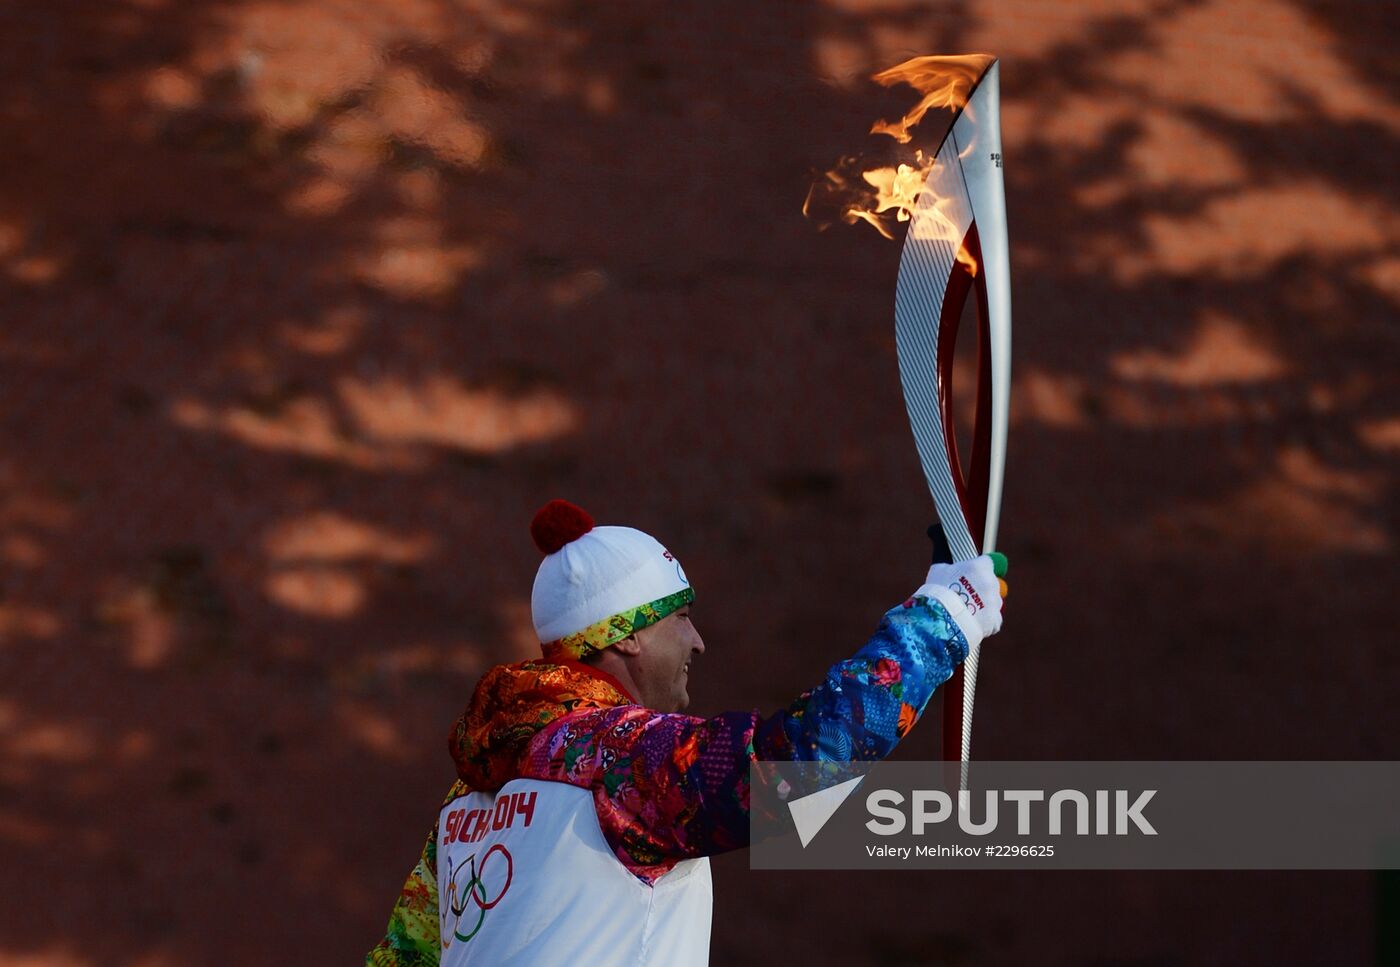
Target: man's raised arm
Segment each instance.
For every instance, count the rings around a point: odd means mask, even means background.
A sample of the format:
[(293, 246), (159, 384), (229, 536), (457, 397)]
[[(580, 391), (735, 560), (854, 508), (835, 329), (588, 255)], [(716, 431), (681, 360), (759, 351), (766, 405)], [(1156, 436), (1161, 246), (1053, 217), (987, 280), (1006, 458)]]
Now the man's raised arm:
[(728, 712), (709, 718), (656, 712), (634, 705), (567, 715), (534, 737), (523, 774), (592, 788), (603, 833), (619, 859), (641, 878), (653, 881), (680, 860), (745, 847), (749, 841), (749, 767), (752, 761), (850, 761), (883, 759), (918, 720), (936, 688), (951, 677), (955, 665), (967, 656), (970, 636), (978, 641), (1000, 629), (1002, 594), (989, 557), (952, 565), (934, 565), (924, 586), (902, 604), (886, 613), (869, 641), (855, 655), (832, 666), (820, 684), (802, 694), (784, 710), (765, 718), (754, 712)]

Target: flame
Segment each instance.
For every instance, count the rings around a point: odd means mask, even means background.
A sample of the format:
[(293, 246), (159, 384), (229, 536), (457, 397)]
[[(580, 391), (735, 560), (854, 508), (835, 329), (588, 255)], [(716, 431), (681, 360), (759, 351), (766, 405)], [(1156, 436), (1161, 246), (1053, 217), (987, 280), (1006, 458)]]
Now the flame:
[(848, 209), (846, 214), (854, 219), (865, 220), (889, 240), (894, 237), (879, 216), (892, 210), (897, 222), (905, 222), (911, 219), (919, 192), (933, 163), (931, 159), (926, 162), (921, 152), (916, 152), (915, 165), (902, 164), (892, 167), (882, 167), (864, 171), (860, 177), (875, 190), (873, 210), (866, 210), (856, 207)]
[(936, 159), (917, 150), (909, 161), (897, 161), (892, 164), (867, 168), (868, 160), (862, 157), (844, 158), (811, 186), (803, 206), (803, 214), (820, 222), (822, 227), (837, 218), (849, 224), (864, 221), (886, 238), (894, 240), (893, 227), (896, 223), (908, 222), (913, 216), (924, 182)]
[[(863, 221), (892, 241), (895, 225), (912, 220), (926, 180), (937, 159), (921, 150), (895, 147), (892, 157), (872, 165), (871, 153), (843, 158), (814, 182), (803, 205), (803, 214), (825, 223), (837, 217), (849, 224)], [(922, 98), (897, 121), (879, 120), (872, 127), (869, 133), (888, 135), (898, 145), (908, 145), (913, 139), (913, 131), (930, 110), (961, 110), (976, 83), (995, 58), (986, 54), (916, 57), (873, 75), (871, 79), (887, 88), (902, 83), (914, 88)], [(957, 222), (947, 210), (951, 199), (934, 198), (922, 208), (914, 228), (920, 237), (946, 239), (957, 253), (957, 258), (975, 275), (978, 263), (962, 246)]]
[(908, 143), (912, 137), (911, 131), (931, 108), (958, 110), (964, 105), (974, 85), (995, 58), (986, 54), (936, 55), (917, 57), (873, 75), (872, 80), (887, 87), (900, 83), (907, 84), (923, 95), (920, 101), (897, 122), (877, 121), (871, 128), (871, 134), (887, 134), (900, 143)]

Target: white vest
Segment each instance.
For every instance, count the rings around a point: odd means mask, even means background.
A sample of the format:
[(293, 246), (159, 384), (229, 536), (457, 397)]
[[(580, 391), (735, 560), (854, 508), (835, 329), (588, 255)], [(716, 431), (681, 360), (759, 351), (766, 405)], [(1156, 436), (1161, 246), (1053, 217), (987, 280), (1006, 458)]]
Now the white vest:
[(513, 967), (576, 967), (581, 964), (615, 967), (705, 967), (708, 963), (712, 900), (709, 859), (685, 860), (650, 886), (632, 875), (615, 856), (603, 837), (590, 790), (555, 782), (517, 778), (494, 793), (473, 792), (445, 804), (438, 819), (437, 866), (442, 967)]

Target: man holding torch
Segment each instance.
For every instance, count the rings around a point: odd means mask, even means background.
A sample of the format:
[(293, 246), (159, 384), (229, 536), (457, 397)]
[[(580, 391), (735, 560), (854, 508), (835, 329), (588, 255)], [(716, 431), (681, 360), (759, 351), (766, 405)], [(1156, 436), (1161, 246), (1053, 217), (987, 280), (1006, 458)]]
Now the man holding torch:
[(707, 964), (712, 900), (708, 857), (749, 845), (749, 764), (761, 761), (881, 760), (910, 731), (932, 696), (974, 646), (1000, 629), (1005, 559), (996, 554), (931, 567), (921, 588), (885, 615), (869, 641), (783, 710), (767, 717), (746, 710), (702, 718), (686, 715), (690, 666), (707, 648), (690, 615), (694, 593), (678, 560), (653, 537), (629, 527), (599, 526), (574, 504), (556, 500), (541, 508), (530, 529), (544, 557), (534, 582), (531, 611), (543, 658), (491, 669), (483, 676), (448, 742), (459, 773), (390, 918), (385, 938), (366, 956), (369, 966), (618, 964), (684, 967)]

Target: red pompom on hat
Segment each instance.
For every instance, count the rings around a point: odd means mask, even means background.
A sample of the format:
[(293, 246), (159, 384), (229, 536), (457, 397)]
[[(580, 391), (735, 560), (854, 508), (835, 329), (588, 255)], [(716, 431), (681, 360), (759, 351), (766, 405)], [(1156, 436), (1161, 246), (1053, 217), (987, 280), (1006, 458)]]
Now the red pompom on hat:
[(531, 522), (531, 534), (542, 555), (531, 594), (531, 618), (546, 659), (583, 659), (610, 646), (636, 630), (658, 622), (693, 601), (694, 594), (679, 562), (663, 545), (647, 533), (627, 526), (595, 525), (591, 516), (573, 503), (556, 499), (542, 507)]
[(537, 512), (530, 526), (531, 535), (537, 548), (546, 555), (552, 554), (592, 530), (594, 526), (594, 520), (585, 510), (566, 500), (553, 499)]

